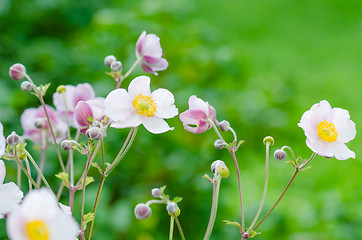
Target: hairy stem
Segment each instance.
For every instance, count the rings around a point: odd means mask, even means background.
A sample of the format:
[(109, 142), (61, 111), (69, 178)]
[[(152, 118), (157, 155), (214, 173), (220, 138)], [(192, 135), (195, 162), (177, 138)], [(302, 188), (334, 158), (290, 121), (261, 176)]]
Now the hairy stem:
[(219, 193), (221, 180), (221, 176), (219, 175), (218, 175), (215, 182), (212, 183), (213, 185), (212, 207), (211, 210), (210, 217), (206, 232), (204, 238), (204, 240), (209, 240), (213, 229), (216, 217), (218, 204)]

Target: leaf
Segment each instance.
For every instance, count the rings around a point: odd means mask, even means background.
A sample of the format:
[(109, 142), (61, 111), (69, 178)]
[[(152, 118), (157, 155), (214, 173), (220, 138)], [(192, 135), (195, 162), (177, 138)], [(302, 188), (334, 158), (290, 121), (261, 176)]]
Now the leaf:
[(83, 217), (83, 224), (82, 228), (85, 230), (87, 226), (88, 223), (92, 221), (94, 221), (95, 216), (93, 212), (92, 212), (85, 214)]
[(236, 226), (239, 228), (239, 229), (241, 233), (242, 229), (241, 225), (237, 222), (231, 222), (227, 220), (223, 220), (226, 224)]
[(240, 140), (237, 145), (237, 150), (241, 145), (242, 144), (246, 141), (244, 140)]
[[(95, 181), (93, 177), (88, 176), (87, 175), (86, 180), (85, 186), (86, 186), (91, 183)], [(82, 178), (79, 185), (76, 185), (81, 187), (79, 188), (82, 188), (84, 183), (84, 179), (82, 176)]]
[(69, 180), (69, 174), (64, 172), (61, 172), (55, 175), (55, 176), (61, 180), (62, 180), (65, 186), (69, 188), (70, 185)]
[(248, 238), (252, 238), (255, 237), (255, 236), (260, 234), (260, 232), (256, 232), (256, 231), (251, 229), (247, 229), (248, 234), (249, 232), (250, 237)]
[(181, 201), (182, 201), (182, 197), (176, 197), (171, 201), (177, 203)]

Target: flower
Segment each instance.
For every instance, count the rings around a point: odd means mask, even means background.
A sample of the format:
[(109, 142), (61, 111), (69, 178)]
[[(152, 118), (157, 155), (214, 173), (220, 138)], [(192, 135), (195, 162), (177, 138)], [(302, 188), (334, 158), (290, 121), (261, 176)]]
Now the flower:
[(14, 208), (9, 215), (7, 221), (7, 231), (8, 235), (11, 240), (36, 239), (69, 240), (75, 239), (79, 233), (79, 226), (72, 216), (62, 210), (58, 205), (55, 195), (49, 190), (45, 188), (41, 188), (43, 189), (30, 191), (25, 197), (21, 205)]
[(146, 36), (146, 31), (143, 31), (136, 43), (136, 54), (137, 58), (142, 58), (140, 65), (145, 72), (155, 74), (153, 75), (158, 75), (156, 71), (161, 71), (167, 69), (168, 63), (166, 59), (162, 58), (162, 49), (160, 45), (160, 39), (157, 35), (153, 34), (147, 34)]
[(94, 121), (102, 122), (105, 118), (105, 107), (104, 103), (105, 99), (103, 98), (97, 98), (92, 100), (84, 101), (79, 101), (74, 110), (74, 119), (77, 125), (78, 125), (78, 128), (84, 135)]
[(217, 123), (216, 117), (216, 113), (215, 109), (206, 102), (205, 102), (199, 98), (198, 99), (195, 95), (191, 95), (188, 102), (189, 104), (189, 109), (179, 115), (180, 119), (183, 123), (184, 128), (188, 131), (194, 133), (199, 134), (204, 132), (211, 128), (213, 122)]
[(330, 104), (325, 100), (323, 100), (311, 107), (311, 109), (304, 113), (298, 125), (303, 129), (307, 138), (306, 141), (307, 146), (313, 151), (322, 156), (329, 157), (334, 157), (339, 160), (344, 160), (350, 158), (355, 158), (355, 153), (348, 148), (345, 144), (355, 138), (356, 130), (354, 122), (350, 118), (349, 111), (339, 108), (331, 108)]
[(23, 193), (15, 183), (11, 182), (3, 184), (4, 179), (6, 174), (6, 170), (4, 162), (0, 159), (0, 219), (2, 219), (5, 213), (8, 213), (16, 204), (20, 203), (23, 197)]
[[(24, 136), (29, 139), (35, 143), (39, 144), (43, 142), (43, 138), (47, 142), (52, 142), (53, 140), (49, 124), (47, 120), (45, 112), (43, 107), (39, 106), (38, 108), (29, 108), (25, 110), (21, 116), (21, 124), (24, 131)], [(47, 112), (52, 125), (52, 126), (57, 142), (65, 138), (66, 131), (66, 126), (64, 122), (59, 119), (56, 111), (50, 106), (46, 105)]]
[(74, 109), (80, 100), (81, 101), (85, 101), (96, 98), (95, 97), (95, 93), (91, 85), (87, 83), (82, 83), (84, 84), (78, 84), (77, 86), (67, 85), (65, 87), (65, 96), (63, 97), (63, 94), (56, 92), (53, 95), (53, 102), (63, 121), (67, 120), (66, 119), (65, 104), (64, 98), (65, 97), (66, 101), (66, 105), (68, 112), (68, 117), (69, 125), (75, 127), (76, 127), (76, 123), (74, 121)]
[(5, 150), (6, 140), (3, 134), (3, 126), (1, 122), (0, 123), (0, 158), (5, 152)]
[(113, 120), (111, 127), (118, 128), (136, 127), (142, 123), (146, 129), (152, 133), (161, 133), (172, 130), (164, 119), (172, 118), (178, 114), (178, 110), (174, 104), (174, 97), (172, 93), (165, 89), (160, 89), (156, 90), (151, 93), (150, 88), (150, 78), (146, 76), (139, 76), (132, 80), (128, 88), (128, 92), (124, 89), (116, 89), (109, 93), (105, 100), (105, 114)]

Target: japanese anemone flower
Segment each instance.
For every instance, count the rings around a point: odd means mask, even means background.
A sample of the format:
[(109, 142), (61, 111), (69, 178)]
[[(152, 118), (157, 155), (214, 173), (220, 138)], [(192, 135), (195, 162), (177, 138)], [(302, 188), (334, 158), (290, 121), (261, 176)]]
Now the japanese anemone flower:
[(105, 100), (105, 114), (114, 121), (109, 125), (114, 128), (120, 128), (135, 127), (141, 124), (143, 124), (146, 129), (152, 133), (157, 134), (172, 130), (164, 119), (172, 118), (178, 114), (178, 110), (174, 104), (175, 101), (172, 93), (165, 89), (157, 89), (151, 93), (150, 88), (150, 78), (146, 76), (139, 76), (132, 80), (128, 88), (128, 92), (124, 89), (116, 89), (109, 93)]
[(307, 138), (306, 143), (309, 148), (316, 153), (322, 156), (329, 157), (334, 157), (339, 160), (345, 160), (349, 158), (355, 158), (355, 153), (348, 148), (345, 144), (355, 138), (356, 132), (355, 123), (350, 118), (349, 111), (339, 108), (331, 108), (330, 104), (325, 100), (323, 100), (312, 106), (311, 109), (304, 113), (298, 125), (303, 129)]

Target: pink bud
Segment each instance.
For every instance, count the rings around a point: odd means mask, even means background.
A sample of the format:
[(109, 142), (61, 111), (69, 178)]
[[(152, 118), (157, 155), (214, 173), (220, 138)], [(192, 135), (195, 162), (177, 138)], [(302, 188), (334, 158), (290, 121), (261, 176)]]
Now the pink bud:
[(136, 218), (141, 220), (146, 219), (152, 214), (152, 210), (151, 209), (148, 205), (142, 203), (138, 203), (140, 204), (137, 204), (134, 210), (134, 215), (135, 213)]
[(152, 196), (156, 198), (160, 197), (161, 193), (161, 190), (159, 188), (156, 188), (152, 189)]
[(26, 70), (25, 66), (19, 63), (15, 63), (17, 64), (12, 65), (9, 70), (9, 74), (11, 78), (18, 81), (23, 79), (25, 74), (26, 74)]
[(275, 159), (280, 161), (285, 159), (286, 157), (286, 152), (280, 149), (279, 149), (275, 151), (274, 154)]

